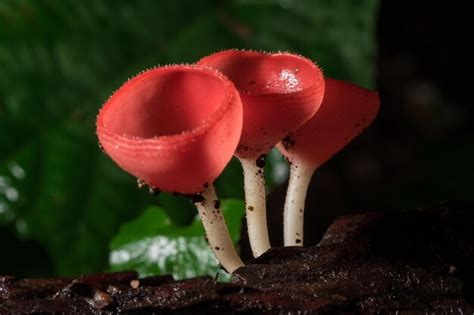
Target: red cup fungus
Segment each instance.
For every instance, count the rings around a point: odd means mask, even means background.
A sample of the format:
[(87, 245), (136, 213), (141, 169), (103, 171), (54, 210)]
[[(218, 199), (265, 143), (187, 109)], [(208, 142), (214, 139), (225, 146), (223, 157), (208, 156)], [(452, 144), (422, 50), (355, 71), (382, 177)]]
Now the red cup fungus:
[(216, 70), (196, 66), (174, 65), (148, 70), (138, 75), (124, 84), (113, 94), (100, 111), (97, 121), (97, 134), (104, 151), (124, 170), (142, 180), (151, 187), (167, 192), (186, 194), (197, 194), (194, 200), (200, 214), (211, 248), (219, 261), (227, 271), (231, 272), (243, 264), (235, 251), (220, 209), (215, 209), (217, 199), (212, 183), (223, 170), (231, 158), (238, 144), (242, 128), (242, 105), (239, 95), (232, 82)]
[(325, 82), (321, 70), (310, 60), (301, 56), (284, 52), (272, 54), (261, 52), (234, 50), (226, 50), (203, 58), (196, 64), (213, 68), (222, 72), (232, 80), (239, 92), (243, 105), (243, 125), (241, 138), (235, 154), (241, 162), (244, 170), (247, 219), (250, 243), (255, 257), (259, 256), (270, 247), (268, 236), (266, 219), (265, 188), (263, 168), (266, 153), (289, 133), (302, 125), (316, 113), (321, 103), (324, 93), (324, 86)]
[(346, 82), (327, 78), (324, 100), (318, 112), (306, 123), (283, 140), (277, 147), (291, 164), (289, 184), (284, 209), (284, 246), (302, 245), (303, 239), (303, 218), (305, 198), (309, 183), (314, 172), (318, 168), (344, 147), (353, 139), (363, 132), (374, 120), (378, 111), (380, 101), (377, 93)]

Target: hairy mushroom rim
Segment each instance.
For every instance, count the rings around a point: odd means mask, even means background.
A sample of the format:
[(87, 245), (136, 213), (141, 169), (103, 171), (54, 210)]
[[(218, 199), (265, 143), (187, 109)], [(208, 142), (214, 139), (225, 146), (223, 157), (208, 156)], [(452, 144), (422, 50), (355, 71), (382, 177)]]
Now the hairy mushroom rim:
[[(194, 194), (202, 191), (205, 184), (215, 179), (222, 171), (234, 153), (236, 144), (240, 138), (242, 117), (240, 100), (234, 86), (225, 76), (214, 70), (193, 66), (177, 65), (153, 69), (140, 74), (123, 85), (106, 103), (100, 112), (97, 123), (97, 132), (100, 142), (107, 153), (117, 164), (152, 187), (164, 191), (186, 194)], [(196, 169), (195, 165), (201, 166)]]
[(318, 67), (310, 60), (302, 56), (283, 52), (279, 53), (272, 53), (251, 51), (235, 50), (223, 51), (201, 59), (200, 64), (209, 64), (223, 72), (235, 85), (241, 94), (254, 95), (279, 94), (284, 94), (298, 92), (312, 87), (320, 82), (323, 78)]
[(98, 125), (113, 134), (126, 140), (147, 140), (158, 141), (163, 139), (167, 141), (183, 139), (203, 132), (219, 119), (222, 114), (227, 108), (233, 95), (228, 92), (231, 84), (223, 75), (213, 70), (179, 65), (152, 69), (145, 72), (129, 81), (116, 91), (103, 107), (99, 116)]

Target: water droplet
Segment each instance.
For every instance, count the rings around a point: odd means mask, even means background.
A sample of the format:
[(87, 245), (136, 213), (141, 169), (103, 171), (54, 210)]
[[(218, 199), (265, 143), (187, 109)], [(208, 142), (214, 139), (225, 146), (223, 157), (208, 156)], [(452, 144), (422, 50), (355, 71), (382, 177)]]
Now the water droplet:
[(26, 174), (23, 168), (16, 163), (14, 162), (13, 162), (9, 164), (9, 168), (13, 176), (18, 179), (23, 179), (26, 175)]
[(0, 205), (0, 214), (4, 214), (7, 210), (7, 205), (3, 202), (1, 202)]
[(10, 182), (9, 178), (2, 176), (0, 176), (0, 188), (5, 188), (9, 186), (10, 184)]
[(0, 202), (0, 213), (5, 221), (11, 221), (15, 219), (15, 213), (12, 211), (10, 209), (8, 204), (4, 202)]
[(25, 221), (20, 219), (16, 220), (16, 229), (18, 233), (22, 236), (27, 236), (28, 232), (28, 227)]
[(19, 196), (18, 191), (13, 187), (8, 187), (5, 191), (5, 195), (8, 200), (12, 202), (17, 201)]

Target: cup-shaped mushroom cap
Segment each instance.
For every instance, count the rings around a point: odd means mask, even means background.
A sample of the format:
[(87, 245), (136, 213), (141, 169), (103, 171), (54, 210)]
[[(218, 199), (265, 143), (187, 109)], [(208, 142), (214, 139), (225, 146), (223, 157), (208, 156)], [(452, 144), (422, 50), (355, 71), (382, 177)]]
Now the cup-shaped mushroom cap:
[(289, 53), (278, 53), (272, 54), (252, 51), (226, 50), (206, 57), (200, 60), (197, 64), (214, 68), (222, 72), (233, 81), (240, 94), (244, 108), (244, 116), (242, 134), (236, 154), (241, 157), (255, 157), (265, 153), (273, 146), (290, 132), (296, 129), (303, 124), (316, 113), (321, 103), (324, 93), (324, 80), (321, 70), (310, 60), (301, 56)]
[(313, 168), (319, 167), (345, 146), (353, 139), (363, 132), (372, 122), (375, 118), (379, 109), (379, 105), (380, 101), (377, 92), (371, 91), (346, 82), (328, 78), (326, 78), (326, 87), (324, 99), (318, 112), (304, 125), (292, 133), (277, 146), (280, 151), (290, 162), (297, 161), (300, 163), (304, 163), (306, 167)]
[(223, 75), (213, 69), (205, 69), (195, 66), (176, 65), (152, 69), (141, 74), (127, 82), (116, 91), (101, 109), (97, 121), (97, 135), (104, 150), (121, 168), (144, 181), (149, 185), (163, 191), (190, 194), (201, 192), (206, 184), (214, 181), (232, 157), (239, 141), (242, 125), (242, 106), (239, 95), (233, 84)]

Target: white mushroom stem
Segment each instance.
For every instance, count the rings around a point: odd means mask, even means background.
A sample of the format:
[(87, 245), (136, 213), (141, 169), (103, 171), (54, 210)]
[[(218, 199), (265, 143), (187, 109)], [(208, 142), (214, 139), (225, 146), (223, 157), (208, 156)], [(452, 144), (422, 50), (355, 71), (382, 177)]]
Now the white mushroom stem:
[(284, 208), (284, 246), (303, 246), (304, 221), (304, 212), (306, 195), (311, 178), (316, 168), (311, 168), (304, 165), (304, 163), (292, 162), (290, 169), (289, 181)]
[(220, 203), (215, 192), (214, 186), (211, 183), (200, 195), (199, 193), (197, 200), (194, 202), (197, 208), (203, 225), (206, 232), (208, 243), (215, 256), (219, 262), (227, 272), (231, 273), (240, 267), (244, 265), (237, 253), (233, 244), (223, 215), (220, 207)]
[(243, 158), (239, 157), (244, 173), (244, 184), (246, 207), (246, 216), (249, 240), (254, 258), (258, 257), (270, 248), (270, 245), (267, 226), (266, 209), (266, 198), (264, 172), (263, 166), (265, 157), (263, 156), (257, 158)]

